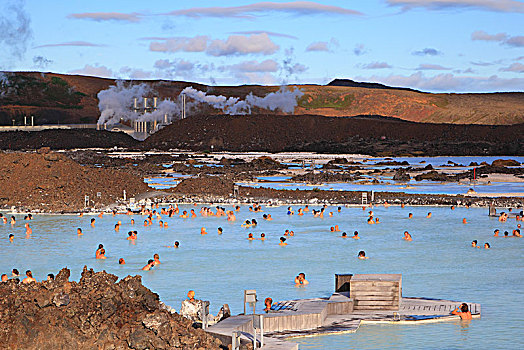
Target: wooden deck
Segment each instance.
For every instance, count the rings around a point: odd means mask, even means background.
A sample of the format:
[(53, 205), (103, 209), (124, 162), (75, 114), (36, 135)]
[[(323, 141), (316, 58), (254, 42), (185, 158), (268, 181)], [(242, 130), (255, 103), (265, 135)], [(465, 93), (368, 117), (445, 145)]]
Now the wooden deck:
[[(402, 297), (401, 275), (355, 275), (342, 281), (347, 288), (346, 281), (351, 285), (349, 291), (335, 293), (328, 298), (318, 298), (282, 301), (273, 306), (272, 311), (263, 315), (264, 338), (264, 349), (273, 350), (298, 350), (298, 344), (285, 340), (292, 338), (356, 332), (362, 323), (420, 323), (450, 321), (460, 320), (459, 316), (451, 315), (451, 311), (458, 307), (462, 302), (437, 299)], [(231, 344), (232, 332), (237, 331), (243, 332), (241, 339), (243, 347), (253, 341), (253, 315), (239, 315), (230, 317), (210, 327), (206, 330), (219, 338), (226, 344)], [(467, 303), (474, 318), (480, 318), (481, 310), (480, 304), (474, 303)], [(359, 302), (361, 307), (355, 307)], [(387, 294), (385, 299), (383, 293)], [(384, 288), (389, 289), (384, 292)]]

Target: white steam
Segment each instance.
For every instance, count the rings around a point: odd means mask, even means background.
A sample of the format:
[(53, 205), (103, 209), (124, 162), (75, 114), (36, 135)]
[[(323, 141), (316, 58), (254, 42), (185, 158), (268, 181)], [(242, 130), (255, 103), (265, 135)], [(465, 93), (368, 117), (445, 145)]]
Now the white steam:
[[(245, 99), (213, 95), (188, 87), (183, 90), (177, 100), (161, 100), (157, 104), (156, 110), (153, 110), (153, 102), (152, 98), (156, 93), (150, 86), (144, 83), (132, 85), (118, 80), (116, 84), (98, 93), (100, 116), (97, 124), (113, 124), (118, 123), (120, 119), (140, 121), (164, 121), (166, 115), (169, 122), (179, 118), (181, 114), (181, 101), (180, 96), (185, 95), (193, 101), (187, 101), (186, 110), (197, 110), (199, 104), (204, 103), (231, 115), (243, 115), (250, 114), (253, 108), (259, 108), (272, 111), (279, 110), (284, 113), (293, 113), (303, 92), (299, 88), (290, 89), (282, 86), (278, 91), (269, 93), (263, 97), (254, 96), (251, 92)], [(148, 110), (144, 112), (143, 103), (144, 97), (148, 97)], [(138, 102), (138, 112), (134, 112), (134, 102), (136, 98)]]
[(205, 103), (230, 115), (241, 115), (250, 114), (252, 109), (256, 107), (272, 111), (279, 110), (285, 113), (293, 113), (294, 110), (298, 103), (297, 100), (304, 95), (301, 90), (296, 88), (291, 90), (286, 87), (282, 87), (276, 92), (269, 93), (263, 97), (254, 96), (251, 92), (243, 101), (237, 97), (231, 97), (227, 98), (221, 95), (209, 95), (204, 92), (195, 89), (191, 87), (187, 87), (181, 92), (196, 101)]
[[(163, 121), (166, 114), (169, 122), (180, 115), (180, 110), (179, 103), (169, 100), (161, 100), (157, 105), (156, 110), (153, 110), (153, 98), (148, 99), (148, 103), (149, 111), (144, 112), (144, 104), (143, 106), (144, 97), (150, 97), (154, 96), (154, 92), (150, 86), (144, 83), (133, 85), (126, 84), (121, 81), (117, 81), (117, 84), (109, 87), (108, 89), (100, 91), (97, 96), (99, 100), (99, 108), (101, 115), (97, 123), (102, 124), (106, 123), (111, 124), (119, 123), (120, 119), (142, 121)], [(134, 111), (134, 100), (137, 99), (138, 112)]]

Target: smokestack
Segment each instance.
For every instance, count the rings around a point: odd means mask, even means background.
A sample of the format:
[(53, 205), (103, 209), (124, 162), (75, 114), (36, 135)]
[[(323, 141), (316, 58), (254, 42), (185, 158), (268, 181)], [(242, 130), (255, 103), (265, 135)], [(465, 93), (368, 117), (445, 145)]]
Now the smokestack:
[(34, 116), (31, 116), (31, 126), (34, 126)]
[(24, 116), (24, 126), (28, 125), (27, 124), (27, 118), (28, 117)]
[(137, 103), (137, 98), (134, 98), (134, 106), (135, 112), (138, 108)]
[(155, 118), (153, 126), (153, 131), (156, 131), (157, 129), (157, 121)]
[(164, 117), (164, 124), (167, 125), (168, 123), (167, 114), (165, 114)]
[(155, 97), (153, 98), (154, 100), (154, 109), (158, 108), (157, 107), (157, 99), (159, 98)]
[(186, 95), (184, 94), (182, 94), (182, 119), (185, 119), (186, 115)]
[(147, 110), (148, 106), (147, 105), (147, 99), (148, 98), (144, 97), (144, 110)]

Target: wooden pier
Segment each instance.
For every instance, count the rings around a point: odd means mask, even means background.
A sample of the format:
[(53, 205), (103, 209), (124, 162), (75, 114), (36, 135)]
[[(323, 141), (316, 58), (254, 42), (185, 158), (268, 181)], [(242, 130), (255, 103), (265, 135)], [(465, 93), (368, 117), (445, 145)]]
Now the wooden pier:
[[(298, 350), (298, 344), (285, 340), (291, 338), (356, 332), (362, 323), (408, 323), (435, 322), (456, 320), (460, 317), (451, 315), (451, 311), (458, 307), (463, 302), (421, 298), (410, 298), (402, 297), (401, 275), (339, 275), (347, 282), (349, 277), (349, 291), (336, 292), (328, 298), (319, 298), (282, 301), (273, 306), (271, 312), (263, 315), (264, 345), (261, 349), (270, 350)], [(238, 315), (226, 319), (208, 328), (207, 331), (218, 337), (226, 344), (231, 344), (233, 332), (240, 331), (242, 348), (249, 343), (253, 343), (254, 325), (254, 315)], [(480, 304), (467, 303), (474, 318), (479, 318), (481, 310)]]

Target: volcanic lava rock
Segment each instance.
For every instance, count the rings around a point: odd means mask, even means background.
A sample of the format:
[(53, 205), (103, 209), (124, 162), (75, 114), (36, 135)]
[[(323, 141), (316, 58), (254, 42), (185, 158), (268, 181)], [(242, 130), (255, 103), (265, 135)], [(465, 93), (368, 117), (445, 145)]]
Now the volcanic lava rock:
[(438, 172), (434, 170), (426, 173), (420, 174), (415, 176), (415, 180), (418, 181), (424, 180), (437, 181), (443, 182), (444, 181), (449, 181), (452, 179), (447, 175), (443, 173), (438, 173)]
[(171, 313), (163, 307), (157, 295), (142, 285), (140, 276), (129, 276), (117, 282), (117, 276), (103, 272), (95, 272), (84, 267), (80, 282), (69, 282), (69, 269), (62, 269), (54, 281), (19, 284), (12, 280), (0, 284), (0, 314), (2, 318), (0, 325), (0, 342), (2, 349), (169, 349), (221, 349), (221, 342), (203, 331), (192, 327), (192, 322), (176, 313)]
[(411, 180), (411, 176), (409, 175), (405, 169), (399, 168), (401, 169), (398, 169), (393, 177), (393, 180), (398, 181), (407, 181)]
[(496, 159), (498, 160), (494, 160), (491, 165), (494, 166), (520, 166), (520, 164), (518, 161), (510, 159), (504, 160), (506, 159)]
[(233, 189), (234, 185), (233, 181), (228, 180), (220, 177), (212, 176), (201, 176), (197, 177), (184, 179), (174, 188), (170, 190), (173, 192), (193, 195), (204, 194), (208, 194), (224, 196), (228, 196), (233, 194)]

